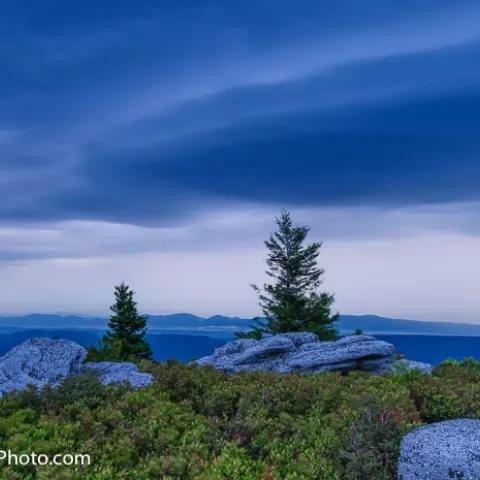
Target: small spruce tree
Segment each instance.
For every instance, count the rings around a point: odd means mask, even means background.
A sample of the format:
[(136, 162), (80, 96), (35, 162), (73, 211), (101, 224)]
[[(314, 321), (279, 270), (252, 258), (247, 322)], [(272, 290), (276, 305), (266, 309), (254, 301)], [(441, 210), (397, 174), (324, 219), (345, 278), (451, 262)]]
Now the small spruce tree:
[(99, 343), (99, 350), (92, 346), (88, 350), (87, 360), (92, 361), (107, 360), (114, 359), (122, 361), (136, 359), (151, 359), (153, 353), (149, 344), (145, 338), (147, 328), (147, 321), (146, 317), (139, 315), (137, 309), (137, 302), (133, 300), (134, 292), (123, 282), (114, 289), (115, 302), (109, 309), (114, 313), (110, 318), (108, 325), (109, 329)]
[(250, 338), (261, 339), (264, 334), (277, 334), (291, 332), (314, 332), (323, 340), (336, 340), (338, 336), (338, 331), (335, 324), (339, 317), (338, 313), (332, 314), (331, 309), (334, 299), (334, 295), (323, 292), (318, 292), (324, 270), (318, 267), (317, 260), (322, 243), (313, 243), (307, 246), (303, 244), (311, 228), (305, 226), (293, 226), (289, 211), (282, 210), (280, 218), (276, 218), (277, 231), (264, 243), (269, 251), (266, 262), (268, 267), (267, 275), (273, 279), (274, 283), (264, 285), (262, 289), (255, 285), (251, 285), (258, 295), (260, 306), (265, 319), (254, 318), (254, 323), (249, 332), (237, 332), (236, 337), (241, 338)]

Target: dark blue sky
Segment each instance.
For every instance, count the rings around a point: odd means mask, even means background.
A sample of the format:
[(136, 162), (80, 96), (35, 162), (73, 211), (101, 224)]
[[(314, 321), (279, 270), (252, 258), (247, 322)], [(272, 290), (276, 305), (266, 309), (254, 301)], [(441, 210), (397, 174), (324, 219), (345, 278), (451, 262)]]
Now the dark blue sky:
[(181, 2), (165, 7), (163, 2), (113, 2), (70, 4), (49, 1), (7, 5), (1, 17), (0, 135), (1, 149), (0, 172), (6, 199), (0, 207), (0, 217), (4, 222), (82, 219), (161, 224), (174, 222), (209, 200), (287, 203), (305, 206), (338, 205), (397, 205), (478, 200), (480, 175), (480, 4), (474, 2), (344, 2), (336, 7), (329, 2)]
[[(184, 2), (133, 1), (68, 3), (49, 1), (2, 2), (0, 16), (0, 262), (108, 256), (118, 252), (127, 254), (206, 248), (240, 238), (246, 244), (260, 244), (267, 227), (247, 229), (232, 221), (217, 234), (197, 224), (213, 216), (244, 211), (278, 212), (281, 206), (293, 209), (308, 223), (319, 226), (318, 235), (328, 238), (347, 239), (381, 236), (392, 238), (421, 228), (458, 234), (477, 232), (477, 205), (480, 195), (480, 3), (476, 1), (302, 1)], [(172, 234), (186, 228), (199, 228), (204, 233)], [(112, 233), (109, 228), (123, 228), (136, 234)], [(408, 215), (420, 208), (428, 218)], [(153, 230), (165, 240), (149, 238)]]

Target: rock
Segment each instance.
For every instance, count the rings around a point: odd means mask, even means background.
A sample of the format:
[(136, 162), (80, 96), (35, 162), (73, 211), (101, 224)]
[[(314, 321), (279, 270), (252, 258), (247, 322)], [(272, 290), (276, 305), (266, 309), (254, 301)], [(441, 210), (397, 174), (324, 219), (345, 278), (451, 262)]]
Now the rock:
[(57, 387), (66, 377), (79, 375), (89, 369), (98, 371), (100, 380), (103, 384), (107, 384), (129, 380), (134, 388), (148, 385), (154, 381), (153, 376), (139, 372), (136, 365), (126, 362), (104, 362), (83, 364), (87, 354), (86, 349), (72, 341), (65, 339), (52, 339), (44, 337), (38, 337), (30, 339), (15, 347), (0, 358), (0, 397), (13, 390), (20, 391), (26, 389), (28, 384), (33, 384), (40, 390), (46, 383)]
[(384, 372), (392, 365), (395, 349), (393, 345), (366, 335), (354, 335), (345, 337), (335, 342), (321, 342), (315, 334), (308, 332), (299, 332), (276, 335), (261, 340), (245, 339), (236, 340), (216, 349), (212, 355), (194, 361), (199, 365), (210, 365), (218, 369), (225, 370), (230, 373), (236, 373), (242, 370), (254, 370), (273, 371), (283, 373), (293, 372), (308, 373), (318, 373), (328, 371), (339, 371), (362, 370), (378, 373)]
[(400, 359), (402, 360), (395, 361), (392, 366), (392, 370), (401, 370), (405, 368), (409, 370), (413, 370), (417, 368), (428, 374), (432, 374), (433, 367), (431, 364), (422, 362), (413, 361), (406, 359)]
[(106, 385), (108, 384), (121, 383), (127, 380), (136, 389), (150, 385), (154, 382), (154, 377), (150, 374), (140, 372), (136, 364), (128, 362), (108, 362), (88, 362), (82, 365), (82, 371), (93, 370), (98, 372), (100, 381)]
[(65, 377), (78, 373), (81, 364), (84, 360), (87, 353), (85, 349), (74, 342), (64, 339), (51, 339), (43, 338), (32, 338), (15, 347), (0, 358), (0, 397), (12, 390), (24, 390), (28, 384), (33, 384), (40, 388), (49, 383), (56, 387)]
[(244, 351), (257, 343), (257, 341), (252, 339), (240, 339), (235, 341), (228, 343), (214, 350), (213, 357), (216, 358), (221, 357), (225, 355), (240, 353), (244, 352)]
[(449, 480), (453, 479), (472, 480), (480, 480), (480, 419), (459, 419), (440, 422), (416, 428), (402, 439), (400, 447), (400, 454), (398, 462), (398, 480)]
[(236, 365), (255, 363), (276, 355), (280, 355), (295, 351), (296, 348), (294, 343), (290, 338), (282, 336), (273, 336), (269, 338), (266, 338), (261, 344), (253, 345), (238, 355), (234, 362)]

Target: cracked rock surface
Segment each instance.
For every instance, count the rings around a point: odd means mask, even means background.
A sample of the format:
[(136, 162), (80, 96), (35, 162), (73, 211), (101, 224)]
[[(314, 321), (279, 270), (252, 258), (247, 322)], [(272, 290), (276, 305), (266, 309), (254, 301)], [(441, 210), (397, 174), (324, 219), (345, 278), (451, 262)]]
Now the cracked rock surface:
[(398, 464), (398, 480), (449, 480), (453, 479), (470, 480), (480, 480), (480, 419), (458, 419), (439, 422), (416, 428), (402, 439)]
[(396, 347), (388, 343), (367, 335), (351, 335), (334, 342), (321, 342), (315, 334), (308, 332), (298, 332), (275, 335), (261, 340), (245, 339), (236, 340), (216, 349), (212, 355), (196, 360), (197, 365), (208, 365), (234, 373), (243, 370), (254, 370), (273, 371), (283, 373), (293, 372), (308, 373), (319, 373), (327, 371), (338, 371), (361, 370), (379, 373), (387, 370), (392, 365)]
[(149, 374), (139, 372), (135, 364), (127, 362), (91, 362), (83, 364), (87, 354), (86, 349), (71, 340), (63, 339), (53, 339), (45, 337), (36, 337), (28, 340), (16, 346), (0, 358), (0, 397), (13, 390), (20, 391), (26, 389), (28, 384), (34, 384), (39, 390), (47, 383), (57, 387), (66, 377), (78, 375), (88, 370), (98, 371), (100, 380), (103, 384), (120, 383), (126, 380), (131, 382), (133, 388), (150, 385), (155, 379)]

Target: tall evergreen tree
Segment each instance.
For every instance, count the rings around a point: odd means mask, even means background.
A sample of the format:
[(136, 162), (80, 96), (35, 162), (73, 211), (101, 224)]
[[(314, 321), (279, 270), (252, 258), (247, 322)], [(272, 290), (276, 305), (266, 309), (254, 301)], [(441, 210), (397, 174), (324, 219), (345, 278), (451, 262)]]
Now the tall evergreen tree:
[(313, 243), (307, 246), (303, 245), (310, 230), (308, 226), (293, 226), (289, 211), (282, 210), (280, 218), (276, 218), (277, 231), (264, 243), (269, 251), (266, 262), (268, 267), (266, 274), (275, 281), (270, 284), (264, 284), (263, 289), (253, 284), (253, 289), (257, 292), (264, 319), (255, 318), (250, 332), (239, 332), (235, 335), (240, 338), (262, 338), (263, 334), (273, 334), (308, 331), (316, 333), (323, 340), (335, 340), (338, 336), (338, 331), (335, 324), (339, 317), (338, 313), (332, 314), (331, 309), (335, 295), (318, 292), (324, 270), (318, 267), (317, 260), (322, 243)]
[(119, 360), (126, 360), (136, 358), (143, 358), (150, 359), (153, 353), (149, 344), (145, 338), (147, 327), (147, 318), (139, 315), (137, 309), (137, 302), (133, 300), (134, 292), (123, 281), (120, 285), (116, 286), (114, 292), (115, 302), (110, 308), (113, 314), (110, 318), (108, 325), (109, 329), (103, 337), (100, 343), (102, 353), (95, 355), (93, 351), (89, 352), (92, 359), (97, 356), (103, 359), (113, 356)]

